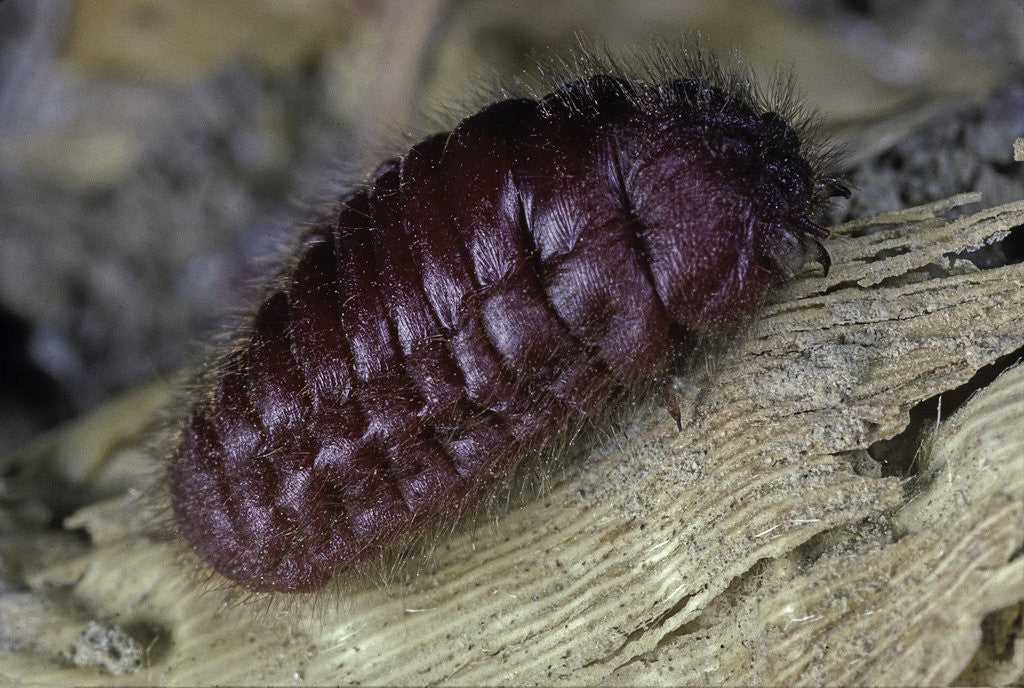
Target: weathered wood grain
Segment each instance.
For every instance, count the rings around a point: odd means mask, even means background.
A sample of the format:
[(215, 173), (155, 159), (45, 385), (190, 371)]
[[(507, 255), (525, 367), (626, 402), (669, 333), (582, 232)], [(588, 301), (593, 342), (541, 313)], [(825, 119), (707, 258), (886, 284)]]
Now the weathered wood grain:
[[(260, 684), (265, 683), (481, 684), (510, 683), (624, 684), (799, 683), (940, 684), (954, 682), (978, 650), (983, 616), (1024, 601), (1024, 366), (1008, 369), (949, 419), (937, 425), (909, 475), (888, 475), (865, 450), (903, 430), (917, 403), (962, 385), (980, 368), (1024, 345), (1024, 264), (980, 269), (954, 255), (1000, 238), (1024, 220), (1024, 201), (945, 220), (941, 212), (978, 199), (962, 197), (946, 202), (840, 226), (829, 246), (835, 266), (826, 281), (810, 269), (731, 349), (698, 375), (704, 388), (686, 409), (682, 431), (656, 402), (639, 408), (625, 430), (604, 441), (539, 499), (438, 545), (426, 565), (386, 587), (354, 583), (340, 596), (309, 606), (221, 608), (219, 593), (196, 594), (176, 567), (175, 548), (136, 528), (137, 508), (130, 495), (90, 507), (67, 522), (92, 534), (93, 544), (74, 556), (49, 558), (28, 573), (29, 590), (0, 596), (0, 610), (9, 623), (33, 617), (38, 627), (22, 647), (0, 653), (0, 675), (16, 683)], [(131, 484), (133, 472), (120, 469), (142, 454), (137, 440), (111, 445), (98, 440), (112, 425), (109, 417), (54, 436), (34, 449), (52, 465), (86, 466), (110, 485)], [(148, 667), (120, 678), (68, 665), (60, 654), (91, 618), (137, 630), (150, 646)], [(151, 413), (151, 405), (122, 406), (128, 428)], [(1019, 644), (1001, 670), (1012, 679), (1024, 658)]]

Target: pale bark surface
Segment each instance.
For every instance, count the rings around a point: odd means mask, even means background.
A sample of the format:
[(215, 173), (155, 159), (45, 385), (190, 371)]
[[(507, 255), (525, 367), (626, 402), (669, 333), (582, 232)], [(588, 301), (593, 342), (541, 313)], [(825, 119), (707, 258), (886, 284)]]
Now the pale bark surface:
[[(440, 540), (430, 559), (407, 562), (402, 579), (385, 587), (357, 582), (310, 605), (266, 606), (256, 602), (225, 609), (220, 592), (197, 593), (182, 566), (177, 545), (146, 535), (131, 491), (82, 510), (64, 523), (90, 534), (86, 545), (26, 545), (22, 567), (30, 590), (0, 596), (0, 676), (16, 684), (273, 684), (372, 683), (766, 684), (799, 683), (943, 684), (958, 681), (1005, 682), (1024, 676), (1024, 645), (1009, 632), (983, 643), (982, 625), (1013, 624), (1024, 594), (1024, 365), (1011, 366), (927, 434), (912, 463), (898, 469), (878, 464), (866, 449), (906, 429), (911, 407), (964, 384), (981, 368), (1024, 346), (1024, 264), (981, 268), (955, 255), (1000, 239), (1024, 220), (1024, 201), (982, 210), (973, 196), (839, 226), (827, 244), (835, 264), (827, 280), (812, 267), (699, 377), (702, 390), (684, 409), (682, 431), (654, 399), (538, 498), (475, 529)], [(148, 437), (141, 430), (169, 393), (151, 389), (36, 443), (30, 465), (108, 486), (111, 494), (140, 484)], [(142, 671), (121, 677), (69, 663), (69, 649), (91, 619), (125, 629), (146, 650)], [(965, 205), (973, 211), (947, 220), (949, 210)]]

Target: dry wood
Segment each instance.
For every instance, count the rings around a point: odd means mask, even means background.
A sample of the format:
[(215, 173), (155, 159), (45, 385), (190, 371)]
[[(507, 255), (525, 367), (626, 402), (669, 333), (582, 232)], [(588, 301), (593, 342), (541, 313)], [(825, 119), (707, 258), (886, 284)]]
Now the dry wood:
[[(175, 568), (174, 547), (140, 534), (130, 495), (83, 510), (68, 522), (94, 536), (86, 552), (29, 570), (30, 591), (0, 595), (0, 610), (10, 623), (35, 623), (23, 647), (0, 654), (0, 675), (14, 682), (199, 684), (326, 683), (420, 684), (569, 683), (573, 684), (784, 683), (942, 684), (958, 680), (979, 647), (983, 617), (1024, 601), (1024, 366), (1008, 369), (929, 435), (908, 476), (887, 476), (866, 449), (903, 431), (915, 404), (964, 384), (980, 368), (1024, 346), (1024, 264), (981, 269), (954, 255), (999, 239), (1024, 220), (1024, 201), (945, 220), (941, 213), (978, 199), (961, 198), (840, 226), (828, 246), (836, 264), (826, 280), (810, 269), (706, 375), (707, 385), (689, 407), (682, 431), (656, 403), (639, 409), (624, 433), (607, 441), (542, 497), (481, 528), (454, 536), (436, 549), (427, 568), (400, 585), (357, 587), (311, 616), (260, 613), (259, 608), (221, 609), (217, 594), (196, 596)], [(121, 678), (67, 664), (61, 655), (91, 618), (120, 626), (151, 640), (147, 668)], [(112, 427), (110, 417), (53, 437), (35, 450), (53, 466), (67, 460), (109, 480), (119, 470), (97, 466), (139, 455), (138, 444), (113, 448), (91, 436)], [(1010, 680), (1023, 674), (1024, 645), (1019, 641), (996, 661), (970, 667), (972, 680)], [(129, 417), (149, 418), (150, 405), (121, 407)]]

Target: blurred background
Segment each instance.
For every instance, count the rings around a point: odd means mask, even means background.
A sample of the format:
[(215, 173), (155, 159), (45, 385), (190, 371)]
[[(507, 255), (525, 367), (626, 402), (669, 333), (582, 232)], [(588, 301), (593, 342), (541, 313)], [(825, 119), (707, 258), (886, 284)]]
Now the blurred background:
[(128, 389), (169, 375), (196, 360), (200, 343), (222, 328), (225, 315), (245, 308), (255, 282), (313, 204), (330, 197), (388, 153), (474, 109), (497, 83), (513, 84), (546, 57), (570, 54), (579, 39), (622, 53), (695, 35), (718, 52), (736, 51), (759, 70), (790, 69), (808, 104), (822, 112), (830, 131), (848, 143), (847, 173), (859, 188), (853, 200), (834, 207), (830, 221), (926, 202), (967, 190), (981, 190), (988, 205), (1024, 197), (1022, 166), (1011, 161), (1013, 137), (1024, 136), (1024, 11), (1017, 0), (834, 0), (599, 1), (515, 0), (213, 0), (202, 2), (142, 0), (0, 0), (0, 456), (8, 454), (37, 433)]

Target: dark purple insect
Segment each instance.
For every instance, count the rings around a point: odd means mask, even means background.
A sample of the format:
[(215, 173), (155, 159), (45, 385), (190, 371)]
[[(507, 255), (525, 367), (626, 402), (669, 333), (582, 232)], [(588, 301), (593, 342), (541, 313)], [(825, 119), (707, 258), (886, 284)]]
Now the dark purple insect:
[(199, 557), (228, 579), (254, 591), (309, 591), (481, 497), (528, 455), (629, 387), (662, 374), (672, 358), (749, 315), (768, 293), (811, 259), (828, 268), (828, 255), (818, 241), (829, 233), (810, 218), (826, 197), (847, 192), (837, 179), (819, 172), (822, 156), (798, 137), (801, 128), (768, 109), (749, 87), (709, 66), (693, 66), (655, 84), (598, 74), (566, 83), (544, 98), (499, 101), (382, 165), (366, 184), (339, 200), (334, 218), (304, 233), (292, 266), (265, 296), (239, 346), (216, 363), (210, 384), (194, 400), (167, 474), (177, 528)]

